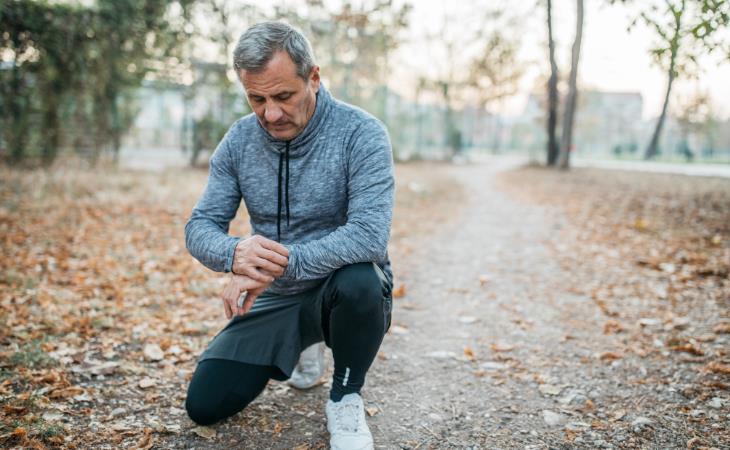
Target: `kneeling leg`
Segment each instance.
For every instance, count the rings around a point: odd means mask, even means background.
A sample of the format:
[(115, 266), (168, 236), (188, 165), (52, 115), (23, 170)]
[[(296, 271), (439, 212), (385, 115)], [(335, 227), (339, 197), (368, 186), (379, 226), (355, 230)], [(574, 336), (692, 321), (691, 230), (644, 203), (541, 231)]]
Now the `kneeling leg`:
[(236, 361), (220, 359), (208, 359), (200, 362), (195, 371), (189, 386), (185, 405), (189, 416), (192, 420), (200, 425), (210, 425), (222, 419), (233, 415), (242, 410), (262, 392), (274, 371), (273, 367), (243, 363)]

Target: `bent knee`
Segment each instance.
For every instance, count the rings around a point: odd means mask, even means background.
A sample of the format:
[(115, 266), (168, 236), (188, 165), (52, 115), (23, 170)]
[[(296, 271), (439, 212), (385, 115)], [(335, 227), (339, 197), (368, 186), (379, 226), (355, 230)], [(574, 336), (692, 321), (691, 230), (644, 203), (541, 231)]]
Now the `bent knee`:
[(217, 405), (213, 405), (210, 401), (191, 394), (189, 393), (186, 399), (185, 407), (189, 417), (194, 422), (199, 425), (203, 425), (205, 426), (214, 424), (220, 420), (219, 413)]
[(387, 288), (383, 279), (378, 272), (380, 269), (373, 263), (358, 263), (343, 267), (336, 272), (333, 280), (340, 301), (356, 308), (366, 310), (380, 306), (384, 298), (387, 294)]

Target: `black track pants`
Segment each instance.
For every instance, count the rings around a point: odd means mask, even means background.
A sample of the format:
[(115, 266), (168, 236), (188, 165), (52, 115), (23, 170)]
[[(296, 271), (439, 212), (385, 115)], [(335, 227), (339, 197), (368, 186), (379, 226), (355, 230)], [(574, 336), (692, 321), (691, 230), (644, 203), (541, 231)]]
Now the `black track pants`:
[[(375, 357), (390, 323), (391, 297), (391, 286), (383, 281), (382, 275), (372, 263), (360, 263), (346, 266), (334, 272), (324, 283), (323, 288), (317, 291), (322, 297), (322, 325), (325, 342), (332, 350), (335, 363), (335, 370), (330, 398), (338, 402), (343, 395), (360, 391), (365, 381), (365, 376)], [(200, 425), (209, 425), (242, 410), (261, 393), (270, 378), (281, 379), (282, 372), (277, 367), (257, 365), (223, 359), (206, 359), (199, 363), (194, 373), (188, 389), (186, 408), (191, 419)]]

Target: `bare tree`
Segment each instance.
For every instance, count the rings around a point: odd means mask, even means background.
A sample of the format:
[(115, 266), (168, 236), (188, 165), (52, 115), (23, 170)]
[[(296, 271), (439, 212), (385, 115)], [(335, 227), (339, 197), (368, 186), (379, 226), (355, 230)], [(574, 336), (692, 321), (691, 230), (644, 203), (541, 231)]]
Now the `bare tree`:
[[(730, 22), (730, 3), (726, 0), (665, 0), (649, 2), (647, 7), (645, 2), (641, 1), (641, 11), (629, 27), (630, 31), (637, 22), (642, 22), (654, 33), (658, 43), (651, 51), (655, 63), (667, 72), (667, 84), (662, 109), (644, 156), (647, 160), (653, 158), (660, 152), (660, 138), (668, 110), (673, 84), (678, 77), (695, 75), (699, 70), (697, 61), (700, 56), (712, 53), (718, 49), (726, 53), (730, 60), (730, 46), (720, 31), (727, 29)], [(611, 3), (634, 3), (630, 0), (610, 0)]]
[(559, 150), (556, 136), (558, 100), (558, 69), (555, 57), (555, 45), (553, 37), (552, 12), (552, 0), (547, 0), (547, 18), (548, 40), (549, 57), (551, 72), (547, 85), (548, 93), (548, 106), (547, 129), (548, 142), (547, 145), (547, 166), (553, 166), (556, 164)]
[(497, 6), (480, 16), (464, 20), (453, 15), (445, 16), (440, 33), (429, 37), (434, 48), (443, 53), (443, 63), (437, 73), (423, 79), (423, 86), (437, 94), (444, 106), (444, 118), (446, 142), (452, 157), (462, 149), (461, 132), (456, 120), (456, 109), (469, 104), (485, 109), (490, 105), (516, 93), (524, 68), (518, 64), (517, 55), (520, 46), (519, 33), (504, 33), (505, 29), (515, 30), (519, 25), (516, 18), (507, 14), (506, 10)]
[(577, 76), (583, 28), (584, 14), (584, 5), (583, 0), (577, 0), (576, 34), (572, 48), (571, 69), (569, 79), (569, 89), (566, 101), (561, 138), (561, 146), (558, 161), (558, 166), (562, 169), (568, 168), (570, 163), (570, 153), (572, 145), (572, 137), (576, 106), (578, 93), (577, 88)]

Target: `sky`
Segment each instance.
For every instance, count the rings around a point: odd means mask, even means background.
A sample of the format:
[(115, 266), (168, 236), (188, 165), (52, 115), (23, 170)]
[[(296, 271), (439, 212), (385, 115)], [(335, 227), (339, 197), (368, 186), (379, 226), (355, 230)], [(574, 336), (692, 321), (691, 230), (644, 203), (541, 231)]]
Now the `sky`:
[[(642, 94), (644, 107), (644, 118), (656, 117), (661, 110), (666, 88), (666, 73), (652, 64), (649, 50), (653, 42), (652, 32), (639, 25), (630, 33), (625, 30), (636, 13), (636, 7), (609, 6), (602, 0), (585, 0), (584, 30), (579, 71), (579, 88), (616, 92), (638, 92)], [(440, 0), (412, 0), (411, 26), (407, 33), (408, 43), (402, 45), (393, 59), (397, 63), (393, 70), (391, 87), (406, 96), (412, 95), (416, 74), (434, 68), (433, 49), (426, 44), (423, 37), (441, 29), (445, 15), (453, 15), (467, 21), (486, 5), (498, 5), (500, 0), (454, 0), (447, 2)], [(536, 7), (536, 0), (525, 0), (518, 2), (503, 2), (511, 10), (523, 17), (522, 25), (516, 32), (523, 36), (523, 46), (519, 57), (526, 62), (526, 72), (517, 95), (498, 109), (505, 114), (518, 114), (524, 107), (528, 95), (537, 85), (540, 75), (546, 73), (549, 68), (547, 60), (547, 35), (544, 7)], [(715, 114), (721, 118), (730, 117), (730, 62), (720, 63), (720, 57), (702, 61), (702, 72), (697, 81), (678, 80), (673, 87), (675, 94), (670, 101), (676, 100), (677, 96), (690, 96), (699, 89), (709, 93)], [(560, 71), (566, 78), (569, 70), (571, 49), (575, 28), (575, 0), (554, 0), (554, 22), (557, 58)]]

